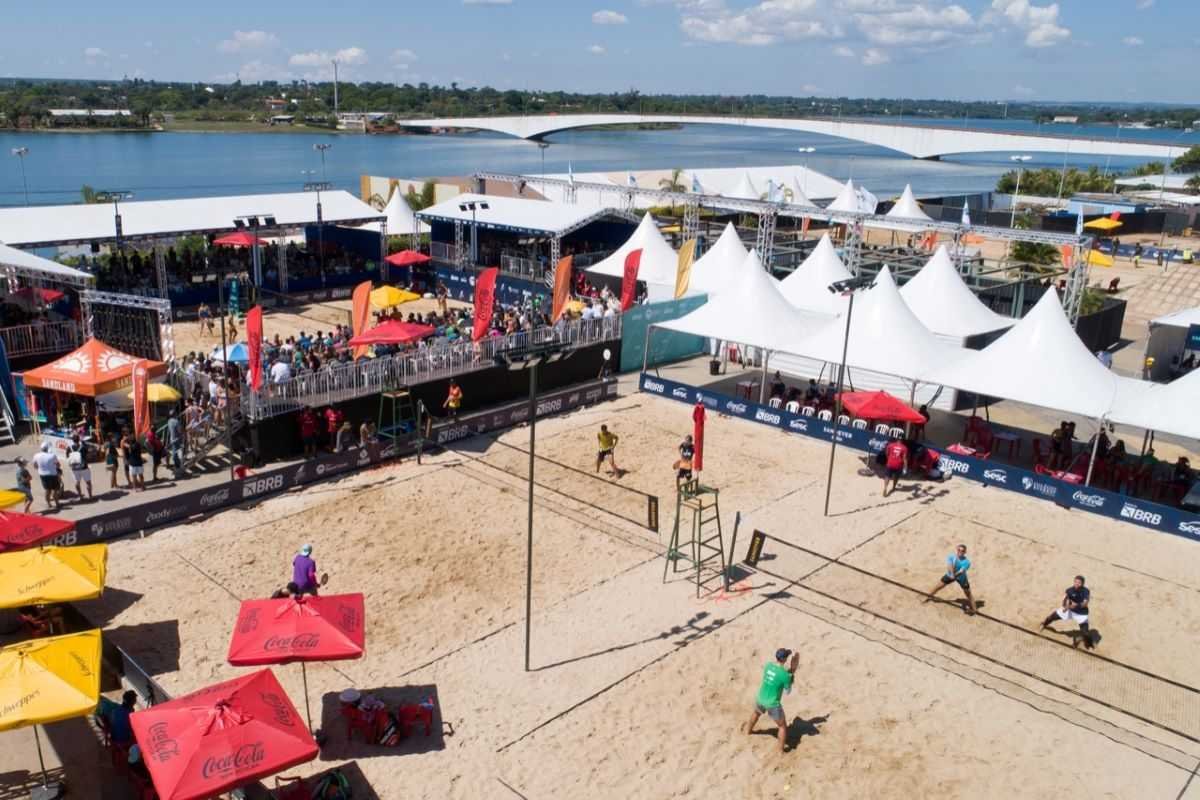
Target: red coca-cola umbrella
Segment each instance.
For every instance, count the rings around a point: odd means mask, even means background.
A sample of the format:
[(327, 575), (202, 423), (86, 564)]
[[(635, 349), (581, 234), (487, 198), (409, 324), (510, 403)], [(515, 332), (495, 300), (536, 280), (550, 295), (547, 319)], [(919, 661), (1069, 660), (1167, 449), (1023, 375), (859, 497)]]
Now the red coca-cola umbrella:
[(922, 424), (926, 421), (922, 415), (894, 396), (884, 391), (866, 391), (862, 392), (842, 392), (841, 403), (848, 413), (858, 418), (876, 421)]
[(213, 244), (219, 246), (248, 247), (265, 244), (264, 240), (247, 231), (239, 231), (234, 233), (230, 234), (214, 239)]
[(319, 746), (302, 723), (297, 711), (270, 670), (265, 669), (197, 691), (188, 695), (135, 712), (130, 718), (132, 729), (160, 800), (198, 800), (216, 795), (316, 758)]
[(361, 658), (364, 652), (365, 630), (364, 598), (362, 594), (325, 595), (242, 601), (230, 645), (227, 660), (235, 666), (253, 666), (301, 662), (305, 696), (306, 716), (311, 730), (311, 723), (305, 662)]
[(73, 521), (20, 513), (0, 511), (0, 552), (20, 550), (32, 547), (67, 533), (74, 529)]
[(404, 250), (388, 255), (385, 259), (386, 263), (399, 267), (428, 263), (431, 259), (431, 256), (412, 250)]
[(433, 326), (389, 320), (367, 330), (351, 339), (349, 344), (353, 346), (360, 346), (380, 344), (402, 344), (420, 340), (434, 334), (436, 330)]

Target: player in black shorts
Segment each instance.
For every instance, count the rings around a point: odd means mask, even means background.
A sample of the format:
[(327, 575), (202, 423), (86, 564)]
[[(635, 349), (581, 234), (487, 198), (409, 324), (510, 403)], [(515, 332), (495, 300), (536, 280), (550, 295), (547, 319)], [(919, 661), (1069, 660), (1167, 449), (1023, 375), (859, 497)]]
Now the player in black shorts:
[(1069, 620), (1077, 623), (1085, 645), (1089, 650), (1094, 648), (1089, 626), (1089, 613), (1090, 591), (1085, 585), (1085, 579), (1081, 574), (1074, 577), (1073, 585), (1065, 590), (1062, 606), (1048, 615), (1041, 625), (1041, 629), (1049, 629), (1054, 622), (1061, 620)]
[(677, 485), (693, 479), (693, 471), (692, 467), (695, 449), (692, 435), (687, 435), (678, 448), (680, 458), (675, 464), (677, 472)]

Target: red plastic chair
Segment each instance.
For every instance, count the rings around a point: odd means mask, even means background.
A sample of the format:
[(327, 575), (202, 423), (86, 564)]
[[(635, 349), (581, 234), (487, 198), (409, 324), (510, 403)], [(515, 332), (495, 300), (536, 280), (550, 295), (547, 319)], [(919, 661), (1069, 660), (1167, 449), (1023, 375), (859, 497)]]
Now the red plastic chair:
[(397, 710), (397, 717), (405, 737), (408, 736), (413, 725), (419, 723), (423, 724), (426, 736), (431, 734), (433, 719), (434, 703), (432, 697), (428, 697), (425, 702), (400, 706)]
[(137, 796), (138, 800), (157, 800), (158, 796), (151, 781), (130, 770), (128, 776)]
[(350, 705), (343, 705), (341, 713), (347, 722), (347, 741), (352, 741), (354, 731), (360, 732), (365, 743), (372, 744), (377, 742), (375, 719), (363, 714), (357, 707)]

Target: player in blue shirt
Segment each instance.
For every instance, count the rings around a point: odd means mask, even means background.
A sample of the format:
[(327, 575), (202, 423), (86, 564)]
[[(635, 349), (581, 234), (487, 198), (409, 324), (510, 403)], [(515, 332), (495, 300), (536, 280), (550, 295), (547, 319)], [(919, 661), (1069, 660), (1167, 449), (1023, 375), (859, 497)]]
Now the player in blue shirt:
[[(1065, 590), (1063, 602), (1060, 608), (1048, 615), (1041, 625), (1041, 629), (1049, 629), (1052, 624), (1059, 620), (1068, 620), (1076, 622), (1079, 626), (1081, 638), (1089, 650), (1094, 648), (1089, 626), (1089, 613), (1090, 591), (1085, 585), (1085, 579), (1081, 574), (1074, 577), (1073, 585)], [(1077, 639), (1074, 644), (1079, 644)]]
[(939, 584), (930, 592), (926, 602), (933, 599), (939, 591), (952, 583), (958, 583), (964, 592), (968, 604), (967, 613), (972, 615), (976, 613), (976, 604), (973, 598), (967, 574), (972, 562), (966, 556), (967, 549), (965, 544), (958, 544), (955, 552), (949, 555), (946, 560), (946, 572), (941, 576)]

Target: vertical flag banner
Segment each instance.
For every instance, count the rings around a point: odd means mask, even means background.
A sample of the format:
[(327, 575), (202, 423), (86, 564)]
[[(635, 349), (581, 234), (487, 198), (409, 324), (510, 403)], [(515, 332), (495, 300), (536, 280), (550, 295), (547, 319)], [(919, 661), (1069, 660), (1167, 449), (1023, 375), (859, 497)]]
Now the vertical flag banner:
[(134, 411), (134, 434), (138, 439), (144, 436), (150, 431), (150, 413), (148, 395), (149, 373), (146, 360), (139, 360), (133, 365), (132, 378)]
[(555, 274), (553, 292), (551, 322), (557, 322), (563, 313), (570, 298), (571, 281), (573, 256), (569, 255), (560, 259), (555, 269)]
[(964, 201), (964, 205), (962, 209), (961, 222), (963, 226), (971, 226), (971, 219), (968, 205)]
[(473, 340), (478, 341), (485, 336), (490, 326), (494, 308), (495, 286), (499, 271), (499, 267), (491, 267), (480, 272), (476, 280), (474, 298), (474, 313)]
[(249, 361), (250, 386), (256, 391), (260, 389), (263, 381), (262, 352), (263, 322), (261, 306), (256, 305), (247, 313), (246, 322), (247, 348)]
[[(370, 281), (364, 281), (355, 287), (352, 296), (352, 332), (355, 337), (359, 336), (368, 329), (370, 312), (369, 297), (372, 285)], [(354, 347), (352, 355), (355, 360), (366, 355), (368, 346), (362, 345)]]
[(706, 411), (705, 406), (701, 403), (696, 403), (692, 415), (694, 426), (693, 434), (694, 454), (692, 463), (694, 471), (699, 473), (703, 468), (703, 457), (704, 435), (706, 416)]
[(632, 307), (635, 298), (637, 277), (640, 265), (641, 256), (643, 251), (639, 248), (630, 252), (625, 259), (621, 295), (621, 310), (625, 311)]
[(697, 239), (691, 239), (683, 244), (678, 253), (677, 275), (674, 296), (677, 299), (683, 296), (688, 290), (690, 279), (690, 272), (695, 259), (695, 253), (697, 245)]
[(803, 217), (802, 220), (802, 228), (801, 226), (802, 239), (806, 239), (808, 234), (809, 229), (811, 220), (809, 217)]
[(1073, 262), (1074, 248), (1070, 245), (1061, 245), (1061, 252), (1063, 264), (1067, 269), (1071, 269)]

